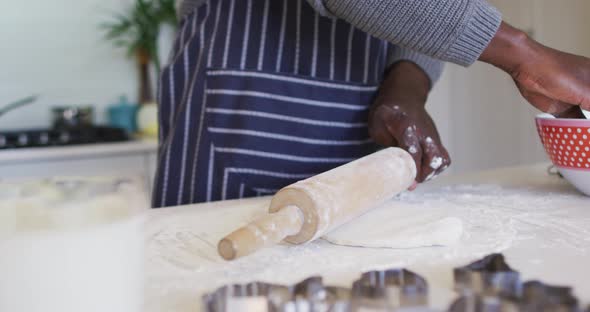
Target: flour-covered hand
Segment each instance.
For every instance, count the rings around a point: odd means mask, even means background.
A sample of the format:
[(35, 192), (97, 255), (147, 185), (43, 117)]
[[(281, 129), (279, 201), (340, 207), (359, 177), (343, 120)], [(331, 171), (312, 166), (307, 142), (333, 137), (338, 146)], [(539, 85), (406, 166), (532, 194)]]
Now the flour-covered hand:
[(420, 67), (412, 63), (403, 61), (393, 65), (380, 88), (379, 93), (371, 109), (369, 120), (369, 128), (371, 136), (377, 143), (383, 146), (394, 146), (402, 148), (409, 152), (415, 160), (417, 168), (417, 182), (428, 181), (444, 171), (451, 163), (450, 156), (442, 143), (434, 122), (426, 110), (425, 105), (430, 88), (430, 80)]

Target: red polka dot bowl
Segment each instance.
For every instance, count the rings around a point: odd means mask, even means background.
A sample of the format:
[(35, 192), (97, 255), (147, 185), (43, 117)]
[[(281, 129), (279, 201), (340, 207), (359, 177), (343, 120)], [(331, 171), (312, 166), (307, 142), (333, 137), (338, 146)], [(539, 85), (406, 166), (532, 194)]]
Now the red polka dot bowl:
[(537, 128), (545, 149), (551, 160), (565, 178), (578, 189), (585, 194), (590, 196), (590, 120), (576, 119), (561, 119), (555, 118), (549, 115), (544, 114), (538, 116), (536, 119)]

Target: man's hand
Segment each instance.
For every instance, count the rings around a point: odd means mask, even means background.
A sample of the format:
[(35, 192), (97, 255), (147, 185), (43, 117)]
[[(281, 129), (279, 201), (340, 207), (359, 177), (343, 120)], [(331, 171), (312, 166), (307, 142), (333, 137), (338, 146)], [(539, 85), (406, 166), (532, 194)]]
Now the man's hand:
[(577, 105), (586, 110), (590, 109), (590, 59), (566, 53), (546, 47), (530, 38), (523, 32), (503, 23), (493, 40), (481, 56), (480, 60), (496, 66), (510, 74), (524, 98), (541, 111), (553, 114), (559, 114), (572, 109), (572, 105)]
[(430, 80), (420, 67), (410, 62), (402, 61), (393, 65), (381, 86), (378, 96), (371, 109), (369, 120), (369, 128), (371, 136), (377, 143), (383, 146), (395, 146), (403, 148), (411, 154), (417, 164), (417, 182), (423, 182), (431, 179), (446, 169), (451, 162), (448, 152), (442, 144), (434, 122), (425, 109), (425, 105), (430, 89)]

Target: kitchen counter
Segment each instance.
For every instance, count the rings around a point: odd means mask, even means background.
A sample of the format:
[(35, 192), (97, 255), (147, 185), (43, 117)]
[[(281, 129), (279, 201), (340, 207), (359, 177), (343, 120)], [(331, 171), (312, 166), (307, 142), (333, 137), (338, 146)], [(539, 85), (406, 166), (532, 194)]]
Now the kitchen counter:
[(157, 149), (158, 145), (156, 140), (132, 140), (132, 141), (112, 143), (76, 145), (36, 148), (27, 148), (0, 150), (0, 180), (24, 179), (60, 176), (75, 176), (79, 177), (92, 176), (100, 176), (143, 177), (146, 183), (146, 189), (151, 191), (153, 178), (155, 175), (157, 159)]
[[(422, 187), (416, 192), (393, 200), (390, 204), (395, 205), (395, 201), (421, 203), (443, 207), (458, 208), (472, 212), (471, 217), (475, 219), (484, 216), (497, 223), (497, 228), (467, 228), (465, 236), (457, 246), (394, 250), (335, 246), (321, 239), (303, 246), (280, 245), (233, 262), (224, 262), (216, 253), (216, 242), (231, 231), (265, 212), (270, 198), (263, 198), (221, 202), (149, 211), (145, 232), (147, 243), (146, 267), (147, 275), (145, 311), (200, 311), (201, 307), (201, 296), (225, 284), (261, 281), (285, 284), (294, 283), (314, 275), (322, 275), (327, 285), (348, 286), (363, 272), (374, 269), (407, 268), (425, 277), (430, 286), (430, 304), (436, 310), (445, 310), (454, 298), (452, 269), (495, 252), (505, 253), (509, 265), (521, 272), (523, 280), (540, 279), (546, 283), (573, 286), (576, 294), (585, 304), (590, 303), (590, 203), (590, 199), (578, 193), (561, 178), (547, 174), (548, 163), (530, 166), (502, 169), (461, 176), (447, 176)], [(478, 245), (472, 242), (487, 242)]]
[(125, 142), (98, 144), (75, 145), (38, 148), (27, 148), (0, 150), (0, 164), (27, 163), (43, 161), (51, 161), (77, 158), (104, 157), (115, 156), (125, 154), (149, 152), (155, 152), (157, 149), (157, 140), (134, 140)]

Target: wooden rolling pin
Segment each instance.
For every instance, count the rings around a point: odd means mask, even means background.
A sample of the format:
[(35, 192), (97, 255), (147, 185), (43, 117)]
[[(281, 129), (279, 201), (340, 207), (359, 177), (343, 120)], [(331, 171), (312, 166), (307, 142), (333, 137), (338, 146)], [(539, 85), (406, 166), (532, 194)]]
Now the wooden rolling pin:
[(223, 238), (218, 245), (218, 252), (225, 260), (231, 260), (251, 254), (262, 248), (274, 245), (284, 240), (290, 243), (299, 244), (309, 242), (320, 237), (339, 226), (365, 213), (370, 209), (404, 191), (411, 186), (416, 176), (416, 168), (413, 158), (405, 151), (398, 148), (388, 148), (337, 168), (286, 187), (280, 190), (272, 199), (268, 215), (257, 220)]

